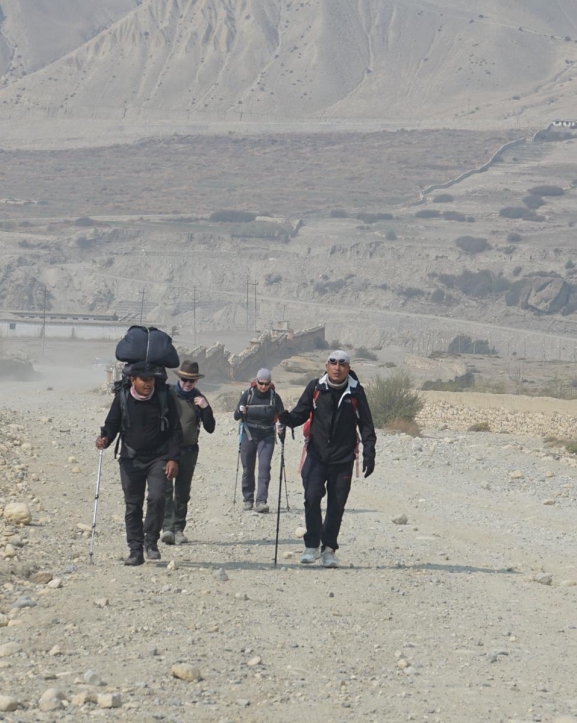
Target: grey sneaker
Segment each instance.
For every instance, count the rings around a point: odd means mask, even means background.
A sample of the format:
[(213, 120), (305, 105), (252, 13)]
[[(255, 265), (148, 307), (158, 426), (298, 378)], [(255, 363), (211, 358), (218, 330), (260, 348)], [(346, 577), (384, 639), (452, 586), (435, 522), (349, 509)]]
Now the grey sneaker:
[(175, 543), (176, 545), (180, 545), (188, 543), (189, 541), (187, 537), (182, 530), (177, 530), (175, 533), (174, 537)]
[(161, 535), (160, 540), (164, 543), (168, 545), (174, 545), (175, 543), (175, 534), (170, 530), (164, 530)]
[(335, 555), (335, 551), (327, 546), (321, 554), (321, 566), (328, 568), (336, 568), (340, 565)]
[(251, 501), (244, 501), (243, 504), (243, 510), (246, 511), (251, 511), (253, 508), (253, 502)]
[(267, 503), (265, 502), (257, 502), (256, 504), (256, 508), (255, 508), (257, 513), (268, 513), (269, 511), (269, 507)]
[(320, 548), (310, 548), (306, 547), (304, 552), (300, 560), (300, 564), (310, 564), (314, 563), (318, 560), (321, 555)]
[(156, 545), (152, 545), (146, 548), (146, 557), (148, 561), (155, 562), (161, 560), (161, 556), (159, 551)]

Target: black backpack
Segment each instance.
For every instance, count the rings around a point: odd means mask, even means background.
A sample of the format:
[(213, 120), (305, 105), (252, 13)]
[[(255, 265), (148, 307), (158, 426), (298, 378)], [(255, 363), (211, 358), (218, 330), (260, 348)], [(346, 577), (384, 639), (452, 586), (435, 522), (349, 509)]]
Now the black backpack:
[(130, 364), (141, 361), (149, 363), (155, 366), (170, 368), (177, 368), (180, 362), (178, 354), (172, 343), (172, 338), (164, 332), (154, 327), (146, 327), (134, 325), (129, 328), (125, 335), (118, 343), (116, 349), (116, 358), (120, 361), (126, 362)]

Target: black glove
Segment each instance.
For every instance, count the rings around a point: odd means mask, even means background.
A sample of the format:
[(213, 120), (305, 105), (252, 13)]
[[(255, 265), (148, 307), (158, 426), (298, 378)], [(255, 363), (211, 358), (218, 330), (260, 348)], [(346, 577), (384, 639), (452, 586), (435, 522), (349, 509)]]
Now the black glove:
[(279, 414), (278, 420), (283, 426), (287, 426), (292, 428), (292, 425), (290, 413), (286, 409)]
[(363, 459), (363, 465), (362, 469), (364, 478), (368, 478), (373, 472), (375, 467), (375, 460), (371, 458)]

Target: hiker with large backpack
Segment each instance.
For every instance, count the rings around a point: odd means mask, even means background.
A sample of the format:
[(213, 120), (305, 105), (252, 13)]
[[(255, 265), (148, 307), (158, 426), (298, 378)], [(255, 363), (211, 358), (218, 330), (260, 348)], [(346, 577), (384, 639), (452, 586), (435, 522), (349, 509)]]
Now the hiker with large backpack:
[[(359, 433), (363, 448), (363, 471), (365, 479), (374, 472), (376, 436), (371, 414), (365, 392), (356, 375), (350, 368), (350, 355), (342, 350), (336, 350), (329, 355), (326, 365), (326, 374), (308, 384), (292, 412), (285, 411), (279, 415), (280, 423), (292, 428), (305, 425), (305, 457), (301, 470), (304, 489), (305, 518), (307, 531), (304, 536), (305, 550), (300, 560), (301, 564), (312, 564), (319, 558), (324, 567), (339, 567), (335, 552), (338, 548), (338, 536), (346, 503), (350, 492), (353, 469), (358, 453)], [(327, 507), (324, 522), (322, 518), (321, 500), (327, 493)]]
[(197, 382), (206, 375), (199, 373), (199, 363), (184, 359), (177, 373), (179, 380), (171, 389), (176, 398), (183, 434), (183, 444), (180, 456), (178, 474), (166, 485), (166, 508), (161, 541), (170, 545), (187, 543), (188, 539), (184, 532), (193, 476), (199, 453), (198, 441), (201, 424), (210, 435), (214, 432), (216, 424), (213, 412), (207, 399), (196, 387)]
[[(169, 336), (158, 329), (132, 326), (116, 347), (116, 358), (127, 363), (122, 378), (115, 386), (115, 395), (100, 435), (96, 440), (96, 447), (100, 450), (110, 447), (118, 435), (115, 455), (120, 445), (119, 463), (122, 488), (124, 492), (126, 535), (130, 553), (123, 564), (135, 567), (144, 563), (144, 550), (149, 561), (159, 561), (158, 541), (165, 513), (165, 484), (177, 475), (182, 442), (182, 432), (176, 401), (166, 385), (166, 367), (178, 367), (178, 355)], [(143, 523), (143, 508), (147, 485), (148, 489), (146, 516)]]
[[(241, 395), (233, 417), (241, 423), (240, 457), (243, 468), (242, 481), (243, 509), (248, 512), (254, 508), (258, 513), (269, 513), (268, 491), (271, 475), (271, 461), (275, 444), (275, 430), (278, 426), (279, 441), (284, 441), (285, 428), (277, 425), (279, 416), (284, 410), (282, 399), (275, 390), (270, 370), (263, 368), (258, 371), (255, 381)], [(255, 468), (258, 456), (258, 484), (255, 484)]]

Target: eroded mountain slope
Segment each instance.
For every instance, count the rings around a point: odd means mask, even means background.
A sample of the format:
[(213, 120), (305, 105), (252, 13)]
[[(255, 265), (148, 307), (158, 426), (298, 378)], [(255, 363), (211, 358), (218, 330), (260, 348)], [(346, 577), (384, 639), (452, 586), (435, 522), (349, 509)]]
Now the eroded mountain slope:
[[(570, 0), (549, 3), (485, 0), (469, 10), (453, 0), (410, 2), (403, 0), (312, 0), (302, 3), (280, 0), (171, 0), (145, 0), (130, 13), (131, 0), (114, 3), (121, 18), (75, 50), (71, 30), (60, 44), (68, 54), (0, 92), (0, 113), (5, 117), (73, 116), (86, 118), (257, 121), (312, 118), (380, 119), (395, 122), (459, 120), (465, 123), (488, 117), (503, 120), (519, 114), (531, 122), (549, 121), (553, 114), (577, 112), (575, 96), (564, 89), (575, 73), (573, 64), (577, 59), (577, 6)], [(40, 60), (30, 52), (22, 58), (23, 69), (37, 67)], [(112, 15), (104, 4), (91, 26)], [(45, 57), (56, 51), (44, 48)], [(14, 22), (7, 14), (7, 28)]]

